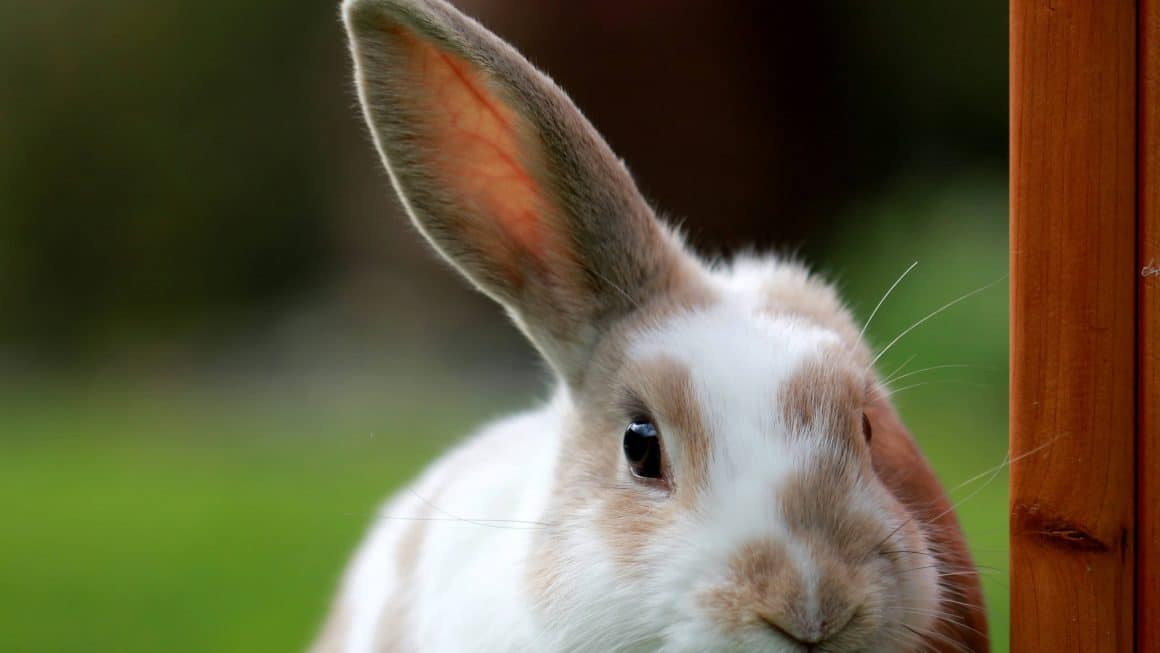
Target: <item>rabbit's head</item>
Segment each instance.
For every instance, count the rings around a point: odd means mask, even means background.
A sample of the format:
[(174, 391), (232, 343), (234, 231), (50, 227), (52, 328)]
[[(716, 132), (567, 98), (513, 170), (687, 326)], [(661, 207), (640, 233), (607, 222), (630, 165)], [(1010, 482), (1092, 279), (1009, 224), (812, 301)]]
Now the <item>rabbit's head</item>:
[(875, 433), (897, 429), (858, 333), (831, 288), (793, 264), (744, 259), (729, 266), (692, 273), (684, 286), (646, 301), (615, 323), (595, 346), (585, 373), (571, 389), (549, 525), (542, 534), (530, 580), (566, 641), (582, 641), (594, 623), (615, 633), (612, 641), (638, 641), (678, 651), (751, 650), (913, 650), (938, 623), (943, 594), (939, 560), (927, 529), (876, 470)]
[(796, 264), (757, 258), (711, 267), (690, 254), (677, 234), (658, 221), (622, 163), (556, 85), (490, 32), (439, 0), (346, 0), (345, 19), (350, 32), (361, 104), (380, 152), (407, 212), (436, 248), (480, 289), (502, 304), (561, 378), (562, 424), (544, 437), (561, 439), (550, 510), (525, 570), (514, 570), (556, 647), (580, 646), (587, 650), (658, 649), (668, 651), (911, 650), (938, 627), (945, 600), (963, 601), (946, 590), (943, 517), (922, 513), (946, 501), (888, 406), (861, 335), (831, 287)]

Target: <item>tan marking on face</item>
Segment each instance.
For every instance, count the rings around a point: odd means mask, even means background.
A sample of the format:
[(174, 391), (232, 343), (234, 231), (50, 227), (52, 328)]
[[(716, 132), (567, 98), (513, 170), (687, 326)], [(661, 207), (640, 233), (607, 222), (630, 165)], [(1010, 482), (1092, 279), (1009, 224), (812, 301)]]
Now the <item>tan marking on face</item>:
[(861, 437), (860, 408), (865, 399), (865, 377), (859, 366), (851, 364), (849, 350), (840, 344), (826, 347), (815, 357), (803, 363), (781, 386), (778, 399), (784, 422), (791, 432), (800, 433), (820, 428), (836, 431), (826, 434), (845, 439)]
[[(737, 634), (747, 630), (775, 628), (804, 641), (825, 641), (828, 650), (859, 650), (858, 641), (864, 646), (867, 635), (880, 625), (871, 615), (862, 610), (862, 590), (869, 582), (863, 571), (834, 557), (810, 552), (811, 576), (817, 579), (817, 587), (806, 587), (801, 568), (797, 568), (783, 543), (773, 539), (759, 539), (742, 545), (730, 560), (724, 581), (698, 595), (699, 604), (725, 634)], [(817, 612), (808, 612), (811, 603)]]
[(762, 311), (772, 315), (790, 315), (802, 318), (836, 333), (849, 343), (859, 343), (860, 337), (851, 316), (830, 284), (812, 275), (804, 268), (790, 264), (783, 264), (771, 270), (769, 279), (762, 288), (763, 298)]
[(803, 364), (781, 389), (779, 398), (785, 422), (793, 437), (817, 439), (807, 467), (786, 479), (778, 491), (778, 500), (783, 520), (792, 538), (804, 546), (813, 559), (823, 564), (846, 564), (865, 559), (874, 553), (875, 546), (885, 535), (882, 516), (854, 509), (856, 504), (869, 492), (874, 505), (897, 506), (874, 478), (870, 465), (870, 448), (865, 445), (861, 427), (862, 410), (865, 399), (865, 377), (858, 367), (850, 365), (848, 350), (837, 344), (827, 348), (817, 357)]
[(854, 510), (852, 503), (856, 492), (875, 492), (874, 487), (860, 481), (861, 470), (856, 458), (840, 455), (823, 455), (816, 455), (810, 462), (810, 468), (787, 479), (778, 491), (778, 500), (784, 522), (791, 536), (803, 545), (819, 559), (836, 558), (849, 561), (863, 559), (871, 553), (876, 543), (885, 536), (879, 517)]
[(700, 603), (710, 617), (727, 633), (732, 634), (756, 627), (763, 627), (762, 618), (777, 619), (806, 602), (806, 589), (783, 544), (773, 539), (763, 539), (743, 544), (730, 560), (726, 580), (698, 596)]
[(691, 374), (686, 366), (671, 358), (660, 357), (647, 360), (630, 362), (619, 369), (611, 386), (633, 392), (642, 400), (658, 422), (665, 459), (666, 483), (671, 496), (658, 496), (664, 489), (651, 488), (628, 475), (622, 450), (616, 445), (625, 426), (619, 405), (609, 404), (604, 413), (621, 419), (589, 435), (589, 440), (610, 454), (599, 463), (605, 472), (609, 489), (599, 495), (601, 510), (596, 526), (605, 537), (616, 559), (626, 565), (634, 563), (640, 553), (662, 530), (695, 505), (698, 497), (709, 485), (709, 466), (712, 453), (710, 435), (705, 427), (696, 398)]
[[(620, 394), (631, 364), (626, 365), (626, 350), (632, 338), (678, 316), (709, 307), (719, 299), (696, 267), (677, 265), (669, 267), (665, 278), (658, 280), (664, 292), (614, 326), (594, 353), (585, 377), (573, 393), (574, 411), (565, 424), (561, 457), (556, 466), (557, 481), (549, 508), (555, 522), (537, 533), (529, 560), (527, 582), (531, 597), (540, 602), (550, 602), (555, 595), (568, 589), (559, 586), (559, 570), (576, 561), (567, 560), (572, 532), (594, 528), (608, 544), (616, 562), (638, 568), (636, 554), (649, 543), (652, 536), (674, 520), (683, 508), (684, 487), (691, 491), (705, 482), (709, 456), (708, 443), (689, 387), (688, 374), (662, 364), (648, 375), (651, 391), (674, 405), (654, 409), (666, 419), (681, 423), (682, 432), (695, 433), (693, 443), (683, 455), (692, 471), (688, 482), (678, 481), (682, 498), (659, 496), (622, 475), (627, 469), (620, 441), (629, 416), (621, 416)], [(583, 523), (569, 523), (568, 516), (590, 514), (592, 506), (599, 506), (599, 515), (593, 524), (586, 515)]]
[[(638, 554), (654, 540), (658, 533), (675, 521), (682, 511), (682, 504), (672, 496), (664, 496), (665, 490), (642, 488), (643, 483), (634, 480), (620, 481), (622, 471), (617, 470), (607, 491), (599, 499), (599, 515), (596, 519), (594, 526), (605, 539), (615, 560), (622, 565), (628, 566), (638, 561)], [(614, 464), (624, 465), (622, 453)]]
[(603, 452), (590, 460), (600, 467), (589, 470), (604, 479), (604, 491), (594, 495), (600, 506), (600, 514), (595, 526), (606, 539), (616, 560), (626, 565), (634, 562), (638, 553), (683, 511), (692, 506), (701, 490), (707, 487), (710, 450), (709, 435), (704, 428), (694, 394), (690, 373), (684, 365), (665, 357), (631, 363), (622, 368), (618, 385), (633, 390), (649, 408), (660, 429), (666, 481), (649, 487), (649, 482), (631, 478), (619, 444), (626, 422), (620, 406), (610, 405), (600, 428), (584, 430), (584, 440)]
[[(600, 534), (606, 536), (618, 562), (632, 563), (632, 552), (648, 542), (634, 539), (668, 524), (676, 514), (671, 501), (641, 500), (638, 488), (622, 480), (620, 473), (626, 468), (620, 438), (625, 427), (618, 394), (625, 365), (625, 352), (631, 338), (679, 315), (707, 307), (719, 299), (705, 280), (703, 270), (688, 257), (678, 257), (662, 252), (658, 255), (671, 256), (670, 264), (657, 266), (664, 274), (654, 279), (656, 295), (610, 328), (594, 351), (584, 376), (573, 389), (573, 413), (567, 417), (562, 436), (561, 455), (556, 465), (556, 482), (548, 510), (553, 522), (535, 534), (524, 581), (535, 603), (547, 605), (568, 588), (560, 585), (560, 570), (582, 561), (569, 559), (573, 535), (580, 530), (586, 538), (593, 525), (588, 515), (593, 505), (600, 505), (600, 518), (595, 526)], [(586, 515), (576, 521), (569, 521), (575, 515)]]
[(708, 488), (711, 451), (710, 435), (705, 428), (695, 394), (691, 373), (685, 365), (671, 358), (661, 357), (629, 365), (625, 376), (625, 383), (630, 383), (653, 413), (653, 418), (658, 420), (667, 467), (665, 472), (678, 500), (688, 507), (695, 501), (698, 492)]

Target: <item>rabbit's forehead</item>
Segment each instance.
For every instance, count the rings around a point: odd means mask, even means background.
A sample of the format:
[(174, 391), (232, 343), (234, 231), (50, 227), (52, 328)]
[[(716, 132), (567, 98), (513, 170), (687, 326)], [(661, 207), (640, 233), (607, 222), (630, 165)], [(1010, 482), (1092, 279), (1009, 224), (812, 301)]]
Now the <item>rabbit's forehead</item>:
[[(782, 315), (774, 315), (735, 305), (723, 305), (676, 317), (648, 333), (639, 334), (628, 350), (648, 386), (681, 388), (681, 392), (654, 392), (660, 420), (674, 422), (673, 416), (696, 415), (664, 426), (679, 428), (679, 445), (672, 447), (678, 463), (702, 491), (723, 482), (735, 488), (740, 484), (751, 483), (754, 496), (769, 497), (770, 483), (778, 485), (800, 470), (845, 449), (843, 441), (860, 433), (856, 421), (864, 393), (864, 373), (849, 361), (841, 337), (811, 322)], [(706, 455), (685, 455), (690, 451), (706, 451)]]
[(759, 420), (763, 423), (775, 417), (780, 421), (785, 415), (771, 416), (771, 411), (789, 399), (801, 402), (799, 388), (821, 386), (843, 372), (832, 372), (838, 366), (843, 343), (838, 335), (809, 321), (791, 316), (773, 314), (743, 305), (723, 303), (706, 309), (678, 315), (636, 336), (628, 348), (629, 359), (634, 361), (665, 360), (677, 365), (687, 373), (695, 401), (715, 416)]

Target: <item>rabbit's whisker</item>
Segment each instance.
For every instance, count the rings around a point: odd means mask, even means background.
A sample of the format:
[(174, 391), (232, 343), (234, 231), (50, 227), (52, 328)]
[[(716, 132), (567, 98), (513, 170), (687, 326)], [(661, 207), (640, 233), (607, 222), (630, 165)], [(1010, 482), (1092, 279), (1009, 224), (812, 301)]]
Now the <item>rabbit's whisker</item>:
[(1009, 275), (1004, 275), (998, 279), (965, 294), (947, 303), (930, 313), (902, 331), (879, 352), (871, 362), (871, 367), (896, 344), (904, 337), (915, 329), (936, 316), (967, 299), (979, 294), (1007, 279)]
[[(978, 494), (992, 483), (1001, 471), (1013, 464), (1039, 452), (1052, 444), (1061, 436), (1056, 436), (1039, 446), (1012, 459), (1009, 453), (1005, 455), (1004, 460), (994, 467), (966, 480), (948, 491), (949, 495), (983, 478), (987, 479), (985, 483), (966, 496), (957, 501), (934, 517), (923, 521), (935, 522), (942, 517), (958, 508), (963, 504)], [(913, 516), (901, 523), (875, 546), (875, 550), (879, 548), (899, 531), (914, 520)]]
[(933, 638), (943, 643), (951, 646), (956, 650), (965, 653), (971, 653), (969, 649), (962, 643), (951, 638), (944, 634), (931, 630), (924, 633), (906, 624), (899, 624), (905, 629), (916, 635), (923, 640)]
[(938, 379), (934, 380), (916, 383), (894, 389), (889, 389), (889, 391), (880, 395), (884, 398), (892, 397), (902, 392), (930, 385), (937, 385), (950, 384), (977, 387), (992, 387), (991, 384), (980, 383), (958, 379)]
[(890, 373), (882, 383), (887, 383), (906, 368), (917, 356), (916, 354), (912, 354), (912, 355), (905, 359), (902, 364), (901, 364)]
[(859, 339), (865, 336), (866, 331), (881, 307), (896, 288), (918, 264), (917, 259), (901, 274), (887, 290), (874, 308), (871, 313), (859, 334)]
[(892, 375), (883, 380), (882, 384), (887, 385), (893, 382), (923, 373), (943, 369), (962, 369), (966, 368), (981, 369), (991, 369), (986, 367), (968, 364), (943, 364), (924, 368), (896, 376)]
[[(550, 525), (549, 523), (541, 522), (519, 520), (497, 519), (469, 519), (453, 514), (448, 511), (443, 509), (436, 505), (431, 501), (422, 496), (412, 488), (407, 488), (407, 491), (417, 499), (433, 510), (445, 516), (450, 521), (457, 521), (484, 526), (488, 526), (498, 528), (504, 528), (496, 524), (520, 524), (525, 526), (530, 525), (541, 527)], [(525, 528), (518, 528), (518, 530), (528, 530)]]
[(474, 519), (451, 517), (417, 517), (382, 515), (377, 518), (392, 521), (433, 522), (456, 522), (485, 527), (512, 530), (536, 530), (546, 527), (547, 523), (542, 525), (535, 522), (522, 522), (518, 520), (486, 519)]
[(1057, 435), (1035, 448), (1019, 455), (1013, 458), (1010, 457), (1010, 453), (1006, 454), (1003, 461), (991, 469), (980, 473), (964, 481), (958, 485), (948, 490), (948, 494), (952, 494), (958, 490), (982, 478), (1022, 460), (1041, 451), (1054, 443), (1060, 436)]

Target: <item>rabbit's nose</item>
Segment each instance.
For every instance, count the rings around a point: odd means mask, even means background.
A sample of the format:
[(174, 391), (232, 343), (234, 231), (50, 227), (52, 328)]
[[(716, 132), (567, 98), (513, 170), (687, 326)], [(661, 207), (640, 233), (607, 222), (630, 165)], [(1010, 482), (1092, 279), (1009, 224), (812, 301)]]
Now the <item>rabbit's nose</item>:
[(783, 639), (796, 644), (808, 653), (814, 651), (827, 640), (841, 632), (852, 620), (848, 617), (844, 620), (825, 617), (817, 619), (804, 618), (799, 614), (787, 612), (759, 611), (756, 616), (771, 630)]
[(797, 651), (814, 651), (835, 640), (854, 622), (867, 596), (857, 589), (865, 584), (857, 564), (848, 564), (818, 543), (804, 555), (795, 556), (785, 541), (765, 538), (747, 542), (739, 548), (730, 563), (731, 573), (726, 582), (705, 595), (705, 606), (726, 631), (744, 627), (754, 636), (781, 642), (782, 646)]
[(814, 651), (821, 638), (802, 635), (798, 627), (789, 624), (783, 615), (776, 615), (764, 613), (758, 613), (758, 617), (777, 635), (784, 639), (801, 647), (808, 653)]

